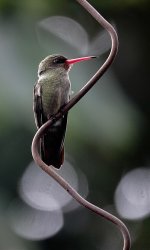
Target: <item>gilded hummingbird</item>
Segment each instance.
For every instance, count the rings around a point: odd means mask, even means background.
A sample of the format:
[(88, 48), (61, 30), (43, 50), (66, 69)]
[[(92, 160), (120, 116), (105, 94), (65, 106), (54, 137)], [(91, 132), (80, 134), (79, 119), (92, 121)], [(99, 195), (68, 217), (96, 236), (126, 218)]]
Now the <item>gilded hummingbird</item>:
[[(85, 57), (73, 59), (68, 59), (61, 55), (50, 55), (40, 62), (38, 70), (38, 80), (34, 86), (33, 101), (33, 108), (35, 120), (36, 125), (38, 129), (47, 121), (52, 117), (69, 101), (71, 93), (71, 85), (68, 74), (70, 69), (73, 64), (81, 61), (88, 60), (96, 57), (94, 56)], [(64, 116), (55, 122), (46, 132), (41, 139), (40, 144), (40, 152), (42, 160), (48, 165), (53, 165), (54, 167), (59, 169), (63, 163), (64, 159), (64, 140), (67, 122), (67, 113)]]

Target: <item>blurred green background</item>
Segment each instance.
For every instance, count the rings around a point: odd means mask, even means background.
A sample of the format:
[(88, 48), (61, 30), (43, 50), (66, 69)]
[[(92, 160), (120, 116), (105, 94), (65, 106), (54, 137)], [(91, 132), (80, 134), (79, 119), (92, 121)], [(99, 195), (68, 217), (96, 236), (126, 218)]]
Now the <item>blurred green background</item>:
[[(45, 34), (42, 42), (42, 34), (40, 30), (40, 40), (38, 33), (38, 24), (41, 20), (54, 15), (62, 15), (72, 18), (82, 25), (90, 37), (99, 32), (99, 26), (96, 22), (76, 1), (70, 0), (30, 0), (22, 1), (0, 0), (0, 118), (0, 192), (1, 196), (0, 203), (0, 249), (4, 250), (15, 249), (37, 249), (41, 250), (52, 249), (64, 249), (68, 250), (81, 249), (121, 249), (122, 240), (115, 227), (106, 221), (81, 208), (64, 215), (64, 226), (56, 235), (45, 240), (26, 240), (14, 233), (9, 224), (8, 218), (10, 205), (18, 196), (18, 184), (21, 177), (28, 165), (32, 160), (30, 148), (35, 129), (32, 107), (32, 90), (37, 77), (37, 70), (39, 62), (47, 55), (59, 51), (67, 57), (81, 56), (82, 51), (77, 51), (57, 37)], [(82, 169), (88, 181), (89, 189), (88, 200), (118, 215), (114, 199), (114, 194), (119, 182), (124, 175), (132, 170), (145, 168), (149, 170), (150, 162), (150, 134), (149, 130), (150, 122), (150, 114), (149, 59), (149, 46), (150, 42), (149, 15), (149, 0), (106, 0), (93, 0), (89, 1), (109, 20), (114, 22), (118, 32), (119, 40), (119, 52), (111, 68), (99, 82), (69, 113), (67, 132), (66, 136), (65, 149), (75, 168)], [(149, 231), (150, 227), (150, 210), (142, 218), (134, 220), (122, 218), (131, 231), (132, 239), (132, 249), (146, 250), (150, 249)], [(98, 60), (74, 66), (70, 74), (73, 92), (79, 90), (104, 61), (107, 53)], [(144, 197), (146, 206), (150, 208), (150, 182), (140, 190), (140, 185), (138, 191)]]

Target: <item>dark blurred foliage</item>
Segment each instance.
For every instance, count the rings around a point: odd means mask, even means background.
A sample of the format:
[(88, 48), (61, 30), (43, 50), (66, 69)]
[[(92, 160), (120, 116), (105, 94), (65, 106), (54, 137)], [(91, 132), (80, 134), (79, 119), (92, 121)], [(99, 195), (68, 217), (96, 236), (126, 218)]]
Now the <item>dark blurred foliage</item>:
[[(76, 166), (84, 172), (88, 180), (89, 186), (89, 200), (113, 213), (117, 214), (114, 203), (114, 194), (117, 186), (123, 175), (131, 170), (144, 167), (149, 169), (150, 165), (150, 118), (149, 55), (149, 41), (150, 37), (149, 20), (150, 13), (148, 0), (108, 0), (103, 1), (93, 0), (90, 1), (105, 17), (114, 22), (117, 28), (119, 39), (119, 52), (111, 69), (89, 93), (70, 111), (66, 141), (66, 151), (73, 160), (76, 169)], [(49, 41), (49, 52), (43, 49), (37, 38), (37, 23), (48, 16), (57, 15), (67, 16), (79, 22), (86, 30), (90, 36), (97, 33), (100, 27), (96, 22), (75, 0), (38, 0), (22, 1), (0, 0), (0, 80), (1, 84), (0, 99), (0, 150), (1, 154), (0, 161), (1, 171), (0, 169), (1, 196), (0, 205), (1, 217), (0, 229), (1, 233), (0, 248), (4, 250), (13, 249), (37, 249), (42, 250), (55, 249), (121, 249), (121, 237), (114, 226), (83, 209), (78, 209), (65, 215), (64, 226), (60, 232), (51, 238), (43, 241), (32, 241), (24, 240), (11, 232), (7, 221), (8, 209), (11, 203), (18, 195), (18, 183), (27, 166), (32, 160), (30, 147), (35, 130), (32, 108), (32, 91), (33, 85), (37, 78), (37, 70), (38, 64), (43, 57), (57, 49), (54, 42)], [(124, 220), (132, 232), (133, 244), (132, 249), (146, 250), (150, 249), (150, 240), (149, 236), (150, 222), (149, 216), (141, 220)], [(91, 62), (84, 65), (77, 66), (70, 72), (73, 90), (77, 91), (96, 70), (100, 64)], [(76, 56), (75, 52), (68, 48), (68, 55)], [(150, 197), (147, 201), (150, 207)], [(104, 62), (104, 56), (100, 62)], [(61, 48), (61, 39), (59, 42)]]

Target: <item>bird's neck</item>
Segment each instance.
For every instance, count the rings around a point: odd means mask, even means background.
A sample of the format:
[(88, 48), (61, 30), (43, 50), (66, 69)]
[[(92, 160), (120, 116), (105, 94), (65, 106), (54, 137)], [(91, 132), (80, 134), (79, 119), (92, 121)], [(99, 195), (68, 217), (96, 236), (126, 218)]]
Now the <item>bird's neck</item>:
[(46, 72), (39, 76), (39, 80), (45, 80), (43, 79), (47, 80), (51, 80), (59, 78), (57, 79), (59, 79), (63, 77), (66, 78), (66, 77), (69, 78), (68, 71), (60, 69), (56, 69), (54, 70), (46, 71)]

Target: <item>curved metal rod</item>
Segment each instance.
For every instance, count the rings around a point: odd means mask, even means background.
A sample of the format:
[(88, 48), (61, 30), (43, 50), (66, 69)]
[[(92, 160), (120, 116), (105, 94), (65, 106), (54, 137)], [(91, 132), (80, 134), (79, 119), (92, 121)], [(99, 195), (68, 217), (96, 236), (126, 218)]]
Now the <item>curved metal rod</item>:
[(118, 47), (118, 40), (116, 32), (112, 26), (85, 0), (75, 0), (78, 2), (105, 28), (109, 33), (111, 37), (112, 43), (112, 47), (109, 55), (106, 61), (96, 73), (78, 93), (75, 97), (70, 100), (68, 104), (61, 109), (61, 112), (58, 112), (55, 117), (54, 117), (41, 126), (35, 135), (32, 142), (32, 155), (34, 160), (37, 165), (41, 167), (44, 171), (56, 181), (77, 201), (82, 205), (92, 211), (110, 221), (116, 225), (122, 233), (124, 241), (123, 250), (130, 250), (130, 235), (127, 228), (123, 222), (113, 215), (102, 209), (89, 202), (85, 199), (68, 183), (58, 174), (59, 171), (50, 166), (47, 165), (42, 161), (38, 151), (38, 146), (41, 138), (45, 132), (52, 124), (56, 120), (57, 120), (74, 106), (92, 87), (100, 78), (109, 67), (113, 61), (116, 55)]
[(97, 206), (89, 202), (80, 195), (71, 185), (58, 174), (59, 170), (54, 169), (52, 166), (47, 165), (42, 161), (40, 156), (38, 152), (38, 147), (40, 140), (40, 139), (47, 129), (52, 125), (53, 121), (54, 120), (49, 120), (41, 127), (40, 128), (35, 135), (32, 142), (32, 155), (34, 160), (37, 165), (41, 167), (41, 168), (67, 191), (73, 198), (83, 206), (102, 217), (110, 221), (116, 225), (122, 233), (124, 241), (124, 243), (123, 250), (129, 250), (130, 248), (130, 235), (127, 228), (123, 222), (119, 219), (113, 215)]

